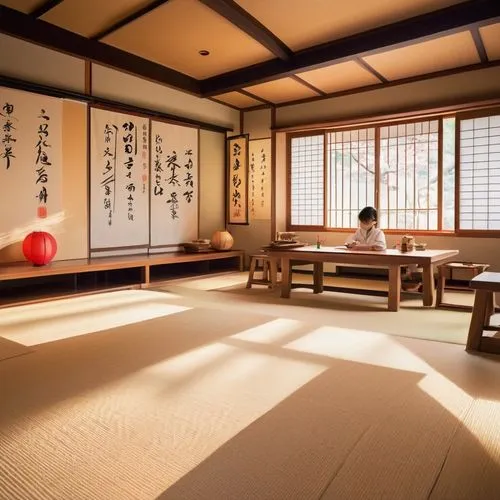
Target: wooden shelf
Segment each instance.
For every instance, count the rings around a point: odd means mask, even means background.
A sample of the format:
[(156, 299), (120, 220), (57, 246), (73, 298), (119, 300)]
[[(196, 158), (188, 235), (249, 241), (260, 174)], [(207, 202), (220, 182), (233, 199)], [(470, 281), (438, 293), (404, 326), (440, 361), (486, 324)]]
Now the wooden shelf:
[(243, 270), (244, 253), (241, 249), (221, 252), (193, 253), (189, 254), (180, 252), (159, 254), (81, 259), (54, 262), (46, 266), (37, 267), (28, 262), (0, 265), (0, 307), (45, 301), (69, 296), (84, 295), (112, 290), (148, 287), (153, 282), (166, 281), (183, 277), (233, 270)]

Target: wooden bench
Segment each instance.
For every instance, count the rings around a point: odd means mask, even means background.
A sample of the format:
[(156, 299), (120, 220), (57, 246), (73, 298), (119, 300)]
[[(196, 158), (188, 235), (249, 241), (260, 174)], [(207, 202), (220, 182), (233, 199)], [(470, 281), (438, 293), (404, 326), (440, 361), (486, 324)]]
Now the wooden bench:
[(500, 354), (500, 337), (496, 337), (484, 336), (484, 331), (500, 331), (500, 326), (494, 326), (490, 325), (491, 315), (496, 311), (494, 297), (494, 292), (500, 292), (500, 272), (483, 272), (471, 280), (470, 287), (475, 290), (475, 298), (466, 347), (467, 351), (477, 351)]
[(485, 264), (466, 262), (449, 262), (437, 266), (438, 270), (436, 302), (436, 308), (441, 308), (458, 309), (472, 311), (472, 307), (467, 305), (453, 304), (444, 302), (444, 293), (446, 286), (446, 281), (449, 280), (452, 282), (459, 276), (461, 280), (466, 282), (467, 286), (453, 286), (454, 289), (471, 291), (468, 285), (471, 279), (486, 271), (490, 267), (489, 264)]
[(45, 266), (37, 267), (28, 262), (22, 262), (0, 265), (0, 308), (10, 306), (56, 299), (72, 295), (82, 295), (110, 290), (137, 288), (144, 288), (156, 283), (179, 277), (231, 270), (243, 271), (244, 257), (244, 250), (230, 250), (199, 253), (172, 252), (168, 253), (77, 259), (53, 262)]

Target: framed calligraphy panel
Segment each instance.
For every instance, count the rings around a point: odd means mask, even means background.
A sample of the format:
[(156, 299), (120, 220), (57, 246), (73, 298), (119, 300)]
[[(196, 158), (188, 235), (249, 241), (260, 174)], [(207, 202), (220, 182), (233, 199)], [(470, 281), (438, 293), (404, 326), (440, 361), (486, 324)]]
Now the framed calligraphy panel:
[(271, 220), (271, 139), (258, 139), (249, 141), (249, 211), (251, 220)]
[(228, 224), (249, 224), (248, 213), (248, 150), (249, 135), (245, 134), (227, 138), (227, 184), (226, 199)]
[(151, 120), (151, 229), (150, 252), (158, 252), (198, 238), (199, 186), (198, 157), (198, 141), (199, 132), (198, 128)]
[(0, 183), (2, 191), (0, 198), (0, 236), (17, 234), (17, 239), (34, 230), (49, 230), (63, 218), (62, 205), (62, 99), (0, 87)]
[(112, 250), (114, 254), (137, 252), (141, 248), (147, 249), (149, 242), (149, 122), (147, 118), (91, 107), (90, 176), (90, 232), (91, 252), (100, 252)]

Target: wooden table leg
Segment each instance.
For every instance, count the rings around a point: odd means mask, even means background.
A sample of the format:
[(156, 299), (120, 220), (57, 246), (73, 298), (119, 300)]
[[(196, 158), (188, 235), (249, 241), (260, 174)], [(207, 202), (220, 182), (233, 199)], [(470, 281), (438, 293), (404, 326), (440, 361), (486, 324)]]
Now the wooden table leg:
[(484, 324), (488, 326), (490, 326), (491, 315), (495, 314), (495, 294), (492, 292), (490, 292), (487, 301), (485, 313), (485, 317)]
[(291, 287), (292, 269), (290, 263), (290, 258), (283, 256), (281, 265), (282, 265), (281, 289), (281, 298), (289, 298), (290, 296)]
[(436, 293), (436, 300), (435, 307), (437, 308), (442, 304), (444, 295), (445, 284), (446, 278), (444, 270), (441, 266), (438, 266), (438, 281)]
[(433, 272), (433, 264), (428, 264), (423, 266), (423, 306), (433, 306), (435, 297), (435, 288)]
[(484, 323), (489, 301), (491, 301), (491, 296), (492, 292), (486, 290), (478, 289), (475, 292), (475, 296), (473, 309), (466, 347), (466, 351), (478, 351), (480, 346)]
[(398, 312), (400, 304), (401, 282), (401, 269), (399, 265), (393, 265), (389, 267), (389, 280), (388, 303), (388, 311)]
[(271, 287), (274, 289), (277, 285), (277, 280), (278, 266), (277, 259), (271, 256), (270, 255), (269, 264), (269, 271), (270, 275)]
[(142, 270), (141, 275), (142, 273), (142, 279), (141, 288), (145, 288), (149, 287), (150, 283), (150, 267), (149, 265), (145, 265)]
[(313, 289), (314, 293), (322, 293), (323, 291), (323, 279), (324, 275), (323, 268), (323, 262), (314, 262), (313, 265), (313, 280), (314, 285)]

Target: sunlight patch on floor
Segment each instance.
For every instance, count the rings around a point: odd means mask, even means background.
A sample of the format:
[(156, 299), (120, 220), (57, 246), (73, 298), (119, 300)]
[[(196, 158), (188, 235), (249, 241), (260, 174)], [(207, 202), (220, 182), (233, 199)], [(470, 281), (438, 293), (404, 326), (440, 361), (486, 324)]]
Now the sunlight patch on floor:
[(269, 344), (285, 339), (292, 333), (305, 324), (302, 321), (284, 318), (278, 318), (253, 328), (238, 333), (231, 336), (231, 338), (253, 342)]
[(179, 298), (175, 295), (141, 290), (129, 290), (60, 300), (47, 303), (15, 307), (4, 310), (0, 316), (1, 336), (9, 340), (28, 346), (32, 346), (92, 333), (140, 322), (181, 312), (191, 308), (170, 304), (169, 300)]
[[(465, 427), (477, 440), (485, 451), (496, 463), (500, 464), (500, 430), (498, 442), (492, 439), (492, 424), (500, 415), (500, 401), (493, 401), (475, 400), (470, 395), (448, 378), (400, 343), (397, 338), (382, 334), (372, 332), (325, 326), (314, 330), (300, 338), (283, 346), (289, 349), (341, 359), (425, 374), (418, 384), (420, 389), (442, 406), (462, 423)], [(463, 408), (470, 409), (474, 405), (472, 417)]]
[[(192, 278), (176, 280), (172, 282), (175, 285), (180, 285), (185, 288), (200, 290), (214, 290), (247, 283), (248, 276), (248, 272), (234, 272), (234, 273), (211, 276), (204, 276), (197, 278)], [(163, 288), (167, 289), (169, 285), (165, 285)]]
[(371, 364), (378, 366), (410, 371), (425, 373), (432, 369), (429, 365), (398, 342), (397, 338), (385, 334), (331, 326), (323, 326), (313, 330), (308, 334), (285, 345), (286, 348), (298, 351), (352, 361)]

